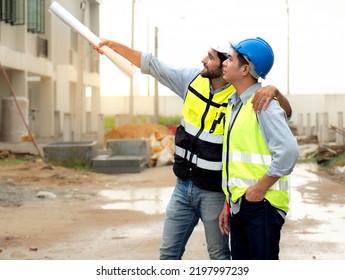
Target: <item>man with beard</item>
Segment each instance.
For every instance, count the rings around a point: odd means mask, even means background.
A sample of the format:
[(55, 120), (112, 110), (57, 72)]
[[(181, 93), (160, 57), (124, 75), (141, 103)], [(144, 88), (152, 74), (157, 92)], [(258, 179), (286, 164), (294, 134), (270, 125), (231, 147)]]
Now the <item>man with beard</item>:
[[(100, 44), (93, 47), (102, 55), (101, 47), (106, 45), (136, 66), (140, 68), (143, 74), (148, 74), (152, 76), (184, 100), (180, 125), (177, 129), (175, 139), (175, 149), (173, 170), (176, 176), (176, 185), (167, 207), (160, 250), (160, 259), (178, 260), (182, 258), (187, 243), (196, 225), (201, 220), (204, 226), (208, 252), (210, 259), (230, 259), (230, 253), (227, 236), (222, 234), (218, 226), (218, 219), (223, 207), (225, 197), (221, 187), (222, 173), (222, 149), (225, 115), (229, 97), (235, 89), (222, 78), (222, 63), (227, 58), (225, 54), (229, 51), (230, 44), (214, 46), (208, 50), (207, 55), (202, 59), (203, 69), (175, 67), (164, 62), (151, 54), (135, 50), (117, 42), (104, 39)], [(275, 87), (269, 86), (262, 88), (258, 93), (256, 108), (261, 110), (263, 104), (267, 105), (274, 96), (278, 99), (288, 115), (292, 114), (289, 103)]]

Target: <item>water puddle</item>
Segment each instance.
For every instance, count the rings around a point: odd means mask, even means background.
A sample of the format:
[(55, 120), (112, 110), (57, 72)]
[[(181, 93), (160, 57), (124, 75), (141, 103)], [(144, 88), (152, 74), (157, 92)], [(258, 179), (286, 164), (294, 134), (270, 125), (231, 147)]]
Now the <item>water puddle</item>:
[(102, 196), (107, 198), (113, 202), (101, 206), (102, 209), (123, 210), (128, 210), (139, 211), (143, 212), (147, 214), (161, 214), (165, 212), (167, 204), (173, 191), (173, 187), (150, 188), (135, 188), (129, 187), (125, 189), (104, 190), (99, 193), (101, 197)]
[[(311, 234), (302, 234), (302, 238), (314, 241), (341, 242), (345, 242), (345, 231), (344, 227), (345, 215), (345, 209), (344, 205), (337, 203), (332, 203), (338, 195), (344, 196), (345, 191), (341, 194), (337, 194), (331, 193), (327, 194), (327, 200), (321, 197), (318, 190), (324, 186), (319, 184), (320, 181), (318, 175), (307, 171), (310, 170), (317, 170), (317, 166), (310, 165), (306, 166), (302, 165), (298, 165), (295, 169), (291, 177), (290, 202), (290, 210), (288, 215), (288, 219), (294, 221), (306, 219), (313, 220), (317, 222), (315, 226), (310, 226), (306, 225), (305, 231)], [(303, 192), (297, 191), (300, 186), (304, 186)], [(322, 183), (327, 185), (327, 182)]]
[[(343, 242), (345, 245), (345, 229), (344, 225), (345, 217), (345, 206), (337, 202), (336, 197), (345, 193), (341, 194), (330, 193), (322, 196), (320, 191), (327, 182), (321, 182), (319, 177), (313, 172), (317, 171), (317, 165), (309, 164), (298, 164), (291, 176), (290, 201), (290, 210), (287, 217), (290, 222), (302, 222), (305, 233), (299, 235), (301, 238), (311, 241)], [(174, 187), (144, 187), (140, 188), (131, 186), (124, 186), (115, 188), (110, 190), (103, 190), (98, 194), (106, 199), (110, 202), (101, 206), (102, 209), (139, 211), (151, 215), (164, 213)]]

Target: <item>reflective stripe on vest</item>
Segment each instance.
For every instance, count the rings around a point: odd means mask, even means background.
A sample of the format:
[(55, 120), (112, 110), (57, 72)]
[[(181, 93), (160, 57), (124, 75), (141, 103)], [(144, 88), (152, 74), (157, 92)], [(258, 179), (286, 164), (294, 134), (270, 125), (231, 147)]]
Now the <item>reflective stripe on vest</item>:
[[(229, 187), (236, 186), (242, 187), (244, 188), (248, 188), (258, 183), (258, 180), (250, 179), (252, 180), (240, 178), (230, 178), (227, 180), (223, 178), (222, 183), (223, 186), (226, 186), (227, 183)], [(278, 181), (269, 188), (272, 190), (277, 190), (288, 191), (289, 187), (289, 183), (286, 179), (286, 181), (280, 181), (281, 180)]]
[(272, 156), (271, 155), (253, 154), (245, 153), (241, 152), (237, 152), (233, 151), (234, 152), (229, 152), (229, 159), (230, 161), (241, 162), (246, 162), (254, 164), (259, 164), (270, 165), (272, 160)]
[(197, 137), (202, 140), (210, 143), (221, 144), (223, 143), (223, 134), (214, 134), (204, 131), (200, 132), (200, 128), (198, 128), (190, 124), (184, 120), (182, 118), (181, 123), (181, 125), (184, 127), (186, 132), (193, 136), (195, 136), (199, 133), (200, 133), (201, 134)]
[[(198, 167), (209, 170), (217, 171), (221, 171), (222, 167), (222, 162), (220, 161), (218, 162), (210, 161), (203, 159), (197, 157), (197, 155), (193, 154), (192, 158), (190, 161)], [(175, 154), (183, 158), (185, 157), (190, 158), (191, 154), (190, 151), (186, 151), (186, 150), (178, 146), (175, 146)]]

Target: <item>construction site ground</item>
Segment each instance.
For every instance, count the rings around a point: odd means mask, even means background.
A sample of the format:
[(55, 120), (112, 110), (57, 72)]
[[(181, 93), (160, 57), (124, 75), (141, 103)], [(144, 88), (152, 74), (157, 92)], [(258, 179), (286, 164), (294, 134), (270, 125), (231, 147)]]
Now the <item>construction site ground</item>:
[[(175, 184), (175, 178), (170, 165), (148, 168), (139, 173), (119, 174), (111, 175), (50, 165), (40, 160), (32, 160), (13, 165), (0, 164), (0, 259), (5, 260), (124, 260), (157, 260), (159, 256), (159, 247), (161, 238), (165, 208)], [(341, 172), (335, 172), (334, 167), (320, 167), (313, 163), (298, 163), (291, 177), (290, 208), (282, 233), (280, 258), (284, 260), (345, 260), (345, 229), (344, 225), (345, 213), (345, 175)], [(183, 259), (194, 260), (208, 260), (202, 223), (198, 224), (187, 246)]]
[[(55, 166), (51, 167), (42, 162), (29, 162), (12, 166), (0, 166), (0, 259), (53, 259), (58, 260), (112, 259), (135, 260), (158, 259), (159, 250), (165, 207), (175, 182), (171, 166), (149, 168), (138, 174), (107, 175), (64, 168)], [(281, 241), (281, 259), (301, 260), (320, 259), (345, 259), (344, 194), (344, 181), (342, 177), (338, 181), (326, 171), (316, 173), (307, 171), (308, 166), (298, 164), (292, 177), (291, 210), (283, 229)], [(188, 245), (183, 259), (208, 259), (202, 224), (198, 224)]]

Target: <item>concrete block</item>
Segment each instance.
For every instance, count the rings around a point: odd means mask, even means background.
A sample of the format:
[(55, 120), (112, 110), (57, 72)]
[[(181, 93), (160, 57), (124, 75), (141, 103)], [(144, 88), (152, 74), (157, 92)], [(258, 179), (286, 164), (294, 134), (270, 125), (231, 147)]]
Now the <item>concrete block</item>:
[(146, 158), (147, 162), (149, 162), (151, 154), (150, 139), (114, 139), (110, 140), (107, 140), (107, 146), (108, 152), (110, 156), (119, 156), (123, 155), (130, 156), (143, 156)]
[(139, 173), (144, 170), (147, 166), (146, 158), (142, 156), (115, 156), (102, 155), (95, 157), (92, 161), (92, 170), (96, 172), (109, 174), (130, 173)]
[(97, 141), (86, 141), (84, 142), (63, 142), (51, 143), (43, 147), (44, 156), (47, 161), (52, 163), (64, 165), (65, 164), (83, 164), (89, 166), (91, 165), (92, 159), (98, 155)]
[(113, 140), (108, 140), (107, 145), (108, 155), (102, 155), (95, 157), (92, 161), (92, 170), (96, 172), (112, 174), (123, 173), (138, 173), (144, 170), (148, 166), (151, 154), (150, 141), (149, 139), (144, 140), (138, 139), (115, 139)]

